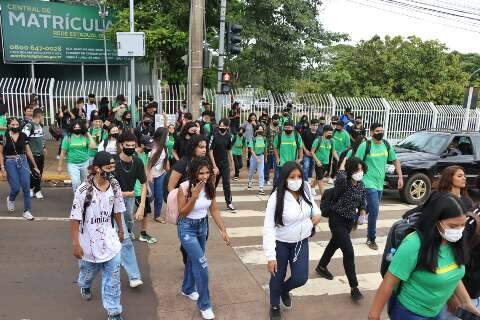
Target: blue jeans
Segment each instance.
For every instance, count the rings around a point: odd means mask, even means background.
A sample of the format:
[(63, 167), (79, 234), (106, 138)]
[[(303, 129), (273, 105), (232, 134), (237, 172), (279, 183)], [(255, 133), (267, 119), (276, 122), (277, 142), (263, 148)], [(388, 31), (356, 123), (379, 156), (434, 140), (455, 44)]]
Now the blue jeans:
[(7, 178), (10, 188), (10, 192), (8, 196), (10, 201), (14, 201), (19, 193), (21, 187), (24, 201), (24, 211), (31, 211), (30, 184), (30, 176), (29, 165), (26, 159), (25, 155), (20, 155), (18, 159), (5, 159), (5, 169), (7, 174)]
[[(457, 317), (448, 311), (447, 306), (445, 306), (440, 315), (438, 320), (459, 320), (461, 319)], [(480, 311), (480, 298), (475, 298), (477, 299), (472, 299), (472, 305), (475, 307)]]
[(376, 223), (378, 218), (379, 212), (379, 208), (383, 192), (375, 189), (368, 188), (366, 189), (367, 195), (367, 202), (368, 224), (368, 240), (375, 241), (376, 237)]
[(124, 216), (127, 229), (124, 229), (124, 233), (132, 233), (133, 231), (134, 222), (133, 213), (134, 209), (135, 199), (134, 197), (127, 197), (129, 198), (124, 197), (124, 202), (126, 209)]
[(160, 176), (154, 179), (153, 187), (154, 201), (154, 218), (159, 218), (161, 213), (162, 205), (163, 205), (164, 181), (166, 176), (166, 172)]
[(264, 158), (264, 154), (257, 156), (259, 159), (258, 163), (253, 155), (252, 155), (250, 159), (250, 164), (248, 174), (248, 181), (250, 182), (255, 174), (255, 170), (259, 171), (258, 172), (259, 178), (259, 186), (262, 190), (263, 189), (265, 181), (264, 174), (264, 163), (265, 165)]
[(87, 169), (89, 165), (89, 160), (79, 164), (67, 163), (67, 170), (72, 182), (72, 188), (74, 193), (80, 184), (86, 179), (87, 175)]
[(276, 163), (274, 165), (274, 178), (273, 185), (277, 185), (276, 184), (280, 174), (281, 166)]
[(127, 230), (124, 214), (122, 214), (122, 222), (124, 233), (124, 238), (122, 243), (121, 256), (121, 265), (124, 269), (128, 276), (129, 280), (141, 279), (141, 277), (137, 261), (133, 244), (129, 234), (126, 230)]
[(78, 284), (80, 288), (90, 288), (93, 281), (100, 270), (102, 271), (102, 281), (101, 290), (103, 306), (109, 315), (116, 315), (122, 313), (122, 306), (120, 301), (121, 293), (120, 270), (120, 254), (118, 254), (110, 260), (102, 263), (95, 263), (79, 260), (79, 268), (80, 270), (78, 278)]
[(395, 295), (392, 295), (389, 301), (388, 306), (388, 313), (391, 320), (440, 320), (439, 315), (432, 317), (424, 317), (416, 314), (410, 311), (406, 308), (400, 303)]
[(265, 181), (268, 182), (270, 178), (270, 170), (275, 168), (276, 166), (275, 162), (275, 158), (274, 154), (268, 154), (266, 158), (264, 174), (265, 178)]
[(187, 254), (187, 262), (184, 273), (184, 278), (182, 286), (182, 292), (186, 294), (190, 294), (195, 291), (199, 293), (199, 298), (197, 302), (199, 309), (203, 311), (212, 307), (209, 293), (208, 282), (208, 263), (205, 254), (205, 246), (207, 234), (207, 218), (195, 219), (183, 218), (178, 221), (177, 232), (182, 246)]
[[(270, 302), (271, 306), (278, 306), (280, 303), (280, 296), (283, 294), (287, 294), (294, 289), (302, 286), (308, 281), (309, 265), (309, 249), (308, 238), (307, 238), (297, 243), (287, 243), (279, 241), (276, 241), (276, 249), (277, 271), (274, 277), (272, 274), (269, 285), (270, 291)], [(291, 277), (286, 281), (284, 281), (286, 276), (288, 264), (290, 265)], [(295, 252), (298, 252), (297, 260), (294, 263)]]
[(302, 170), (303, 172), (304, 181), (308, 181), (308, 178), (312, 177), (313, 165), (314, 165), (313, 158), (313, 157), (308, 156), (304, 155), (303, 158)]

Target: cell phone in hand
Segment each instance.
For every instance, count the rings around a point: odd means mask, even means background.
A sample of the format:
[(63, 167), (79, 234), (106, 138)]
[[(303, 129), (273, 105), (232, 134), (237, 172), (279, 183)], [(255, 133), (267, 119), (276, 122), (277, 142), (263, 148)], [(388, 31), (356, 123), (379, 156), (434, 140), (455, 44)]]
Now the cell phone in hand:
[(480, 320), (480, 316), (477, 315), (465, 309), (461, 308), (457, 308), (457, 309), (455, 312), (455, 316), (463, 320)]

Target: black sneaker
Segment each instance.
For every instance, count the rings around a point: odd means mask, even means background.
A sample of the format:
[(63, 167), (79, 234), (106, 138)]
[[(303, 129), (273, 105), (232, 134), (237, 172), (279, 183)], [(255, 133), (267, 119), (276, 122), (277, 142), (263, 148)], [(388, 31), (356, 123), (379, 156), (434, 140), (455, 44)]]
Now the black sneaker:
[(122, 314), (118, 314), (116, 315), (109, 315), (107, 319), (108, 320), (127, 320), (120, 315)]
[(317, 266), (315, 270), (316, 270), (317, 274), (318, 274), (322, 277), (327, 279), (328, 280), (333, 280), (334, 278), (334, 277), (330, 271), (325, 267)]
[(292, 307), (292, 301), (291, 296), (288, 292), (287, 294), (282, 294), (281, 297), (281, 303), (283, 307), (287, 309), (291, 309)]
[(374, 250), (378, 250), (378, 246), (375, 241), (369, 240), (367, 240), (366, 244), (370, 249)]
[(358, 301), (362, 299), (363, 299), (363, 294), (359, 291), (358, 287), (356, 287), (351, 289), (351, 297), (353, 301)]
[(86, 300), (87, 301), (91, 300), (92, 296), (91, 292), (91, 288), (81, 288), (80, 291), (82, 299)]
[(270, 320), (281, 320), (281, 314), (280, 307), (278, 306), (272, 306), (270, 309)]

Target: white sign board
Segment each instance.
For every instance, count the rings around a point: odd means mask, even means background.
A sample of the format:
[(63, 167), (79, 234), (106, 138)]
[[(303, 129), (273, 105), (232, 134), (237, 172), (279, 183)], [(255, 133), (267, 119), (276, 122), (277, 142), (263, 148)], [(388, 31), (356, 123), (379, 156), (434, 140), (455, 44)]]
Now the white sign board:
[[(155, 130), (160, 127), (164, 127), (164, 116), (161, 114), (156, 114), (155, 117)], [(167, 125), (174, 124), (175, 124), (176, 120), (176, 115), (174, 114), (167, 114)]]
[(116, 32), (117, 40), (117, 44), (118, 56), (137, 57), (141, 57), (145, 56), (145, 36), (144, 32)]

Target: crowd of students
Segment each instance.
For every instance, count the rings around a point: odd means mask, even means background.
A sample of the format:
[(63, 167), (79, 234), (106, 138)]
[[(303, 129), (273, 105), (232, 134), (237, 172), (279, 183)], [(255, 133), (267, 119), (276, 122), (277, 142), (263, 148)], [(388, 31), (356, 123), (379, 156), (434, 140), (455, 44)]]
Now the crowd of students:
[[(148, 234), (148, 215), (153, 213), (153, 222), (166, 223), (162, 210), (168, 194), (175, 194), (175, 207), (178, 212), (177, 232), (185, 269), (181, 294), (196, 302), (204, 319), (214, 319), (208, 284), (208, 264), (205, 251), (209, 230), (208, 211), (219, 229), (226, 244), (231, 244), (216, 201), (216, 190), (221, 178), (227, 211), (235, 213), (230, 183), (239, 179), (242, 167), (248, 166), (246, 189), (253, 189), (256, 180), (259, 195), (265, 195), (264, 185), (274, 185), (266, 207), (263, 234), (263, 247), (268, 261), (267, 269), (270, 274), (270, 319), (281, 319), (281, 305), (287, 309), (293, 307), (290, 291), (307, 283), (309, 272), (309, 240), (324, 213), (313, 199), (317, 192), (324, 195), (325, 183), (333, 184), (332, 199), (328, 211), (328, 223), (332, 236), (315, 270), (322, 277), (331, 280), (335, 277), (327, 268), (336, 250), (342, 250), (345, 271), (354, 301), (362, 299), (355, 268), (355, 255), (350, 235), (356, 225), (368, 222), (367, 247), (377, 251), (376, 228), (387, 164), (393, 164), (399, 178), (398, 189), (403, 188), (402, 170), (394, 149), (384, 138), (383, 127), (378, 123), (371, 124), (369, 140), (360, 116), (354, 117), (348, 108), (341, 117), (310, 119), (304, 115), (294, 124), (291, 104), (279, 114), (249, 114), (245, 123), (241, 125), (239, 103), (233, 104), (228, 116), (217, 121), (208, 103), (204, 103), (200, 119), (194, 120), (184, 104), (177, 111), (175, 123), (168, 124), (165, 116), (164, 126), (154, 130), (155, 114), (159, 112), (157, 103), (149, 100), (138, 126), (131, 122), (132, 111), (121, 94), (110, 106), (108, 99), (102, 98), (97, 109), (94, 95), (89, 95), (87, 103), (80, 98), (72, 111), (63, 106), (56, 117), (62, 131), (58, 157), (58, 172), (63, 171), (64, 161), (71, 179), (74, 196), (70, 218), (74, 257), (79, 259), (78, 285), (83, 299), (92, 299), (91, 284), (98, 272), (102, 272), (102, 301), (110, 320), (123, 320), (120, 299), (120, 266), (125, 269), (132, 289), (143, 284), (133, 245), (135, 221), (141, 221), (139, 240), (153, 245), (158, 240)], [(437, 192), (420, 209), (422, 215), (397, 250), (372, 305), (368, 318), (378, 320), (387, 301), (391, 320), (442, 319), (457, 319), (451, 312), (459, 307), (478, 315), (480, 288), (479, 262), (480, 236), (469, 225), (475, 215), (467, 216), (476, 206), (467, 195), (462, 167), (452, 167), (444, 170)], [(40, 184), (45, 158), (45, 146), (42, 127), (44, 114), (41, 108), (31, 104), (24, 111), (25, 119), (10, 118), (2, 125), (0, 109), (0, 130), (5, 130), (0, 149), (0, 169), (7, 176), (11, 191), (7, 199), (8, 210), (14, 212), (14, 200), (22, 188), (24, 200), (24, 219), (33, 220), (31, 197), (43, 199)], [(291, 275), (285, 280), (289, 266)]]

